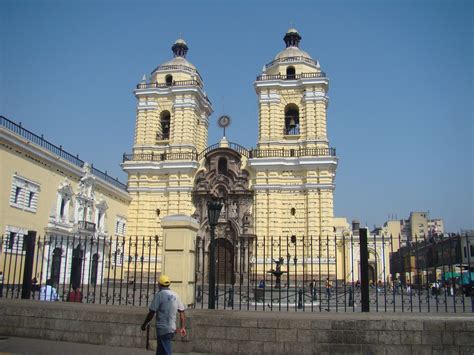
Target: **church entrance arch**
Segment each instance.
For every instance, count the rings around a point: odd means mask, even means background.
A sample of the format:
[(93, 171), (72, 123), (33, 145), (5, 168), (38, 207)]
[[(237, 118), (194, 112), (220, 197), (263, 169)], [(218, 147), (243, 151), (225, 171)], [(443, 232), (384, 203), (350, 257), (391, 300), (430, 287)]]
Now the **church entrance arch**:
[[(216, 256), (216, 271), (215, 280), (219, 285), (234, 284), (248, 278), (249, 268), (248, 264), (251, 259), (251, 249), (246, 243), (244, 249), (242, 240), (250, 240), (253, 235), (252, 215), (253, 193), (249, 188), (249, 172), (242, 169), (241, 152), (224, 146), (204, 151), (204, 168), (196, 174), (193, 191), (193, 202), (196, 208), (193, 217), (198, 220), (201, 226), (198, 235), (202, 241), (210, 241), (210, 235), (207, 206), (210, 201), (217, 200), (223, 203), (216, 228), (215, 250)], [(207, 280), (210, 267), (209, 259), (210, 253), (210, 243), (204, 242), (198, 252), (201, 256), (197, 262), (197, 270), (207, 270), (206, 274), (199, 275), (198, 279)]]
[(224, 284), (232, 284), (235, 282), (234, 273), (234, 248), (231, 242), (225, 239), (221, 238), (216, 241), (216, 274), (216, 282)]
[(97, 253), (93, 255), (92, 260), (91, 272), (90, 281), (91, 285), (95, 286), (96, 285), (97, 285), (98, 270), (99, 262), (99, 256)]
[(372, 263), (369, 263), (368, 268), (368, 277), (369, 283), (375, 283), (377, 282), (375, 268), (376, 270), (376, 266)]
[(82, 270), (83, 257), (84, 253), (79, 244), (74, 250), (73, 252), (71, 264), (71, 284), (73, 288), (79, 288), (81, 284)]
[(59, 285), (60, 280), (61, 266), (61, 260), (62, 252), (61, 248), (55, 248), (53, 252), (51, 268), (51, 279), (54, 283), (55, 285)]

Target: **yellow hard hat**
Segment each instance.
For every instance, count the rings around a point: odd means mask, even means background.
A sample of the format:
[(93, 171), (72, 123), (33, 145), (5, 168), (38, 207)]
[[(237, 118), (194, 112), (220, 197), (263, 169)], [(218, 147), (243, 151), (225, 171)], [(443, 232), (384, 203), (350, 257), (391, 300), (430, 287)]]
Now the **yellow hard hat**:
[(166, 287), (170, 286), (170, 282), (171, 284), (169, 277), (166, 275), (161, 275), (158, 280), (159, 284)]

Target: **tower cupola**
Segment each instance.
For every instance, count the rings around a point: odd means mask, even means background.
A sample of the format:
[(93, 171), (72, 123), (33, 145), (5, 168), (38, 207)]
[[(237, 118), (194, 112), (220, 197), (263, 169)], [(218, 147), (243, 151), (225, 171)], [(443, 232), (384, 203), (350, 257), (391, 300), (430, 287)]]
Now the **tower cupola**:
[(172, 49), (174, 56), (175, 57), (181, 57), (185, 58), (188, 50), (188, 47), (186, 43), (183, 39), (180, 38), (173, 44)]
[(287, 48), (290, 47), (299, 47), (299, 43), (302, 38), (299, 34), (297, 30), (293, 28), (290, 28), (285, 35), (284, 38), (285, 43)]

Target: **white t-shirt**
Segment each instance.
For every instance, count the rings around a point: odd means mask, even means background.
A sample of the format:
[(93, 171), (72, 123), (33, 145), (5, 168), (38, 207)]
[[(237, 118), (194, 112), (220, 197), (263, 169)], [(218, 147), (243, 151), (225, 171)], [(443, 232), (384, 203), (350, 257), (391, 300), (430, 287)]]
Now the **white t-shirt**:
[(176, 313), (185, 309), (178, 295), (169, 289), (165, 288), (156, 293), (152, 302), (149, 308), (152, 311), (156, 312), (156, 325), (159, 336), (171, 333), (175, 333), (176, 329)]
[(49, 285), (46, 285), (42, 287), (40, 291), (40, 301), (55, 301), (58, 299), (58, 295), (57, 292), (55, 288)]

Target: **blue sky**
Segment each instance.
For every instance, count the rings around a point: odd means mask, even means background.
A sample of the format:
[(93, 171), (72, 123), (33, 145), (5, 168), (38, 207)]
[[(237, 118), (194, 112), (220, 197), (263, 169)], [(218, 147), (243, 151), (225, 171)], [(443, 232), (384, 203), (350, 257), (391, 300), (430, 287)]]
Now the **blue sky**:
[(214, 106), (209, 135), (209, 145), (216, 143), (222, 134), (215, 121), (224, 111), (234, 119), (227, 133), (228, 139), (250, 148), (256, 145), (258, 121), (257, 101), (252, 82), (262, 69), (284, 47), (283, 36), (292, 21), (303, 37), (301, 47), (318, 60), (330, 79), (328, 129), (331, 146), (336, 147), (340, 159), (336, 178), (335, 215), (356, 218), (370, 226), (382, 224), (391, 214), (406, 219), (411, 211), (429, 211), (432, 218), (444, 218), (447, 231), (474, 227), (473, 77), (474, 7), (470, 1), (235, 1), (121, 1), (1, 0), (0, 5), (0, 113), (56, 144), (124, 181), (126, 177), (120, 167), (123, 152), (132, 152), (136, 103), (132, 91), (144, 73), (149, 74), (156, 66), (172, 57), (170, 46), (181, 34), (189, 45), (188, 59), (197, 66), (204, 80), (206, 91)]

